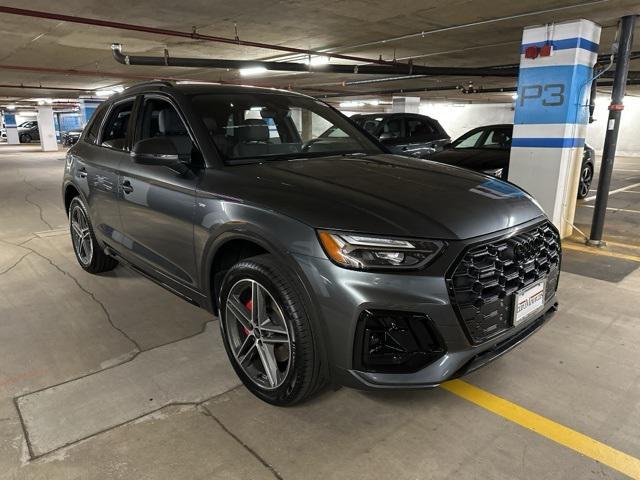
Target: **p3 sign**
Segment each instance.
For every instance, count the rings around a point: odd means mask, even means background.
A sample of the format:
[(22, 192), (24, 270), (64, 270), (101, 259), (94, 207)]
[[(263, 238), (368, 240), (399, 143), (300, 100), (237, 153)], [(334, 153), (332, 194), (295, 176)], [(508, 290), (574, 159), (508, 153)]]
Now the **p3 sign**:
[(561, 107), (565, 102), (565, 85), (562, 83), (549, 83), (551, 84), (539, 85), (523, 85), (519, 88), (518, 99), (520, 106), (524, 106), (527, 101), (537, 101), (541, 102), (542, 106), (551, 107)]
[(518, 84), (518, 95), (515, 116), (515, 124), (543, 124), (586, 123), (588, 118), (588, 96), (590, 91), (588, 84), (592, 74), (591, 69), (581, 66), (549, 66), (549, 67), (521, 69)]

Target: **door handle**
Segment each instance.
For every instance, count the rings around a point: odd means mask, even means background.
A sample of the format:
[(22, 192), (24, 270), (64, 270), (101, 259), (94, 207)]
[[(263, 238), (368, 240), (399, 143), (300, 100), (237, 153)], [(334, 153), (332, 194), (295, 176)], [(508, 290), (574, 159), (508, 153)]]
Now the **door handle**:
[(87, 171), (85, 167), (79, 167), (77, 172), (79, 177), (82, 178), (87, 178)]
[(125, 180), (122, 184), (122, 189), (125, 194), (128, 194), (134, 191), (133, 187), (130, 182), (131, 181)]

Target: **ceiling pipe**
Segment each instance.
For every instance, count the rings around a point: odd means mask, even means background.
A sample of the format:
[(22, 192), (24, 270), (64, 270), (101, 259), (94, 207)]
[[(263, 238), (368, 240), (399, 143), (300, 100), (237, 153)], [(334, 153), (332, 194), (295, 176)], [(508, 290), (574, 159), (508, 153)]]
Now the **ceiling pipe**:
[[(491, 24), (499, 22), (546, 14), (580, 7), (585, 7), (607, 2), (610, 0), (594, 0), (578, 4), (558, 7), (554, 7), (541, 10), (532, 11), (496, 18), (442, 27), (430, 30), (424, 30), (420, 32), (382, 39), (369, 42), (345, 46), (335, 48), (333, 49), (342, 51), (362, 48), (404, 40), (416, 38), (423, 38), (430, 35)], [(321, 55), (329, 55), (321, 50)], [(413, 58), (411, 57), (406, 57), (398, 60)]]
[[(174, 82), (188, 82), (201, 83), (222, 84), (241, 85), (292, 90), (295, 85), (278, 85), (259, 83), (255, 84), (233, 82), (221, 80), (217, 81), (210, 81), (185, 77), (155, 76), (110, 72), (94, 70), (63, 69), (52, 67), (39, 67), (5, 64), (0, 64), (0, 69), (34, 73), (53, 74), (57, 74), (67, 76), (82, 76), (87, 77), (110, 78), (121, 80), (128, 80), (143, 81), (160, 80)], [(333, 94), (350, 93), (341, 90), (317, 88), (308, 88), (301, 86), (295, 88), (298, 90), (333, 93)], [(18, 88), (21, 86), (13, 85), (7, 85), (6, 88)], [(108, 87), (100, 87), (96, 89), (87, 89), (91, 92)]]
[(397, 64), (387, 66), (377, 65), (357, 65), (335, 64), (314, 65), (301, 63), (266, 61), (171, 57), (166, 54), (162, 57), (126, 55), (122, 53), (121, 44), (112, 44), (112, 53), (115, 60), (122, 64), (131, 65), (178, 67), (236, 69), (260, 67), (274, 71), (307, 72), (348, 74), (369, 74), (380, 75), (401, 74), (412, 75), (417, 74), (435, 76), (516, 77), (518, 72), (511, 69), (474, 68), (462, 67), (429, 67), (413, 65)]
[(0, 6), (0, 13), (10, 14), (34, 18), (38, 18), (110, 28), (168, 36), (187, 38), (195, 40), (215, 42), (264, 49), (314, 56), (327, 56), (351, 61), (387, 65), (395, 64), (395, 62), (356, 56), (311, 50), (260, 42), (249, 41), (232, 38), (200, 34), (196, 32), (196, 28), (189, 32), (125, 23), (68, 15), (4, 6)]
[(90, 89), (70, 87), (60, 87), (37, 85), (24, 85), (22, 84), (18, 85), (4, 84), (0, 84), (0, 89), (14, 89), (37, 90), (64, 91), (73, 92), (95, 92), (97, 89)]
[[(387, 95), (417, 93), (425, 93), (443, 91), (457, 91), (466, 95), (486, 93), (513, 93), (517, 92), (517, 87), (505, 87), (483, 88), (465, 87), (458, 85), (452, 85), (450, 86), (426, 87), (403, 89), (391, 89), (372, 91), (356, 91), (345, 94), (332, 94), (316, 95), (317, 98), (327, 99), (359, 96), (357, 97)], [(640, 78), (631, 78), (627, 80), (627, 85), (640, 85)], [(598, 87), (611, 87), (614, 83), (611, 81), (598, 81)]]

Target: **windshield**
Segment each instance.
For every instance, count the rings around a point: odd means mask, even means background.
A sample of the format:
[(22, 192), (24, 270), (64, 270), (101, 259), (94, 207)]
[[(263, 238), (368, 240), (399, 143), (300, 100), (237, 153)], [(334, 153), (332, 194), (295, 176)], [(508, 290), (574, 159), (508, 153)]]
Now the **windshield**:
[[(275, 160), (361, 153), (382, 153), (380, 147), (370, 140), (348, 120), (323, 103), (309, 98), (283, 94), (263, 93), (248, 93), (244, 94), (216, 94), (196, 95), (192, 97), (193, 106), (202, 119), (223, 159), (229, 164), (244, 163), (251, 160)], [(330, 135), (324, 135), (328, 130), (332, 131)]]

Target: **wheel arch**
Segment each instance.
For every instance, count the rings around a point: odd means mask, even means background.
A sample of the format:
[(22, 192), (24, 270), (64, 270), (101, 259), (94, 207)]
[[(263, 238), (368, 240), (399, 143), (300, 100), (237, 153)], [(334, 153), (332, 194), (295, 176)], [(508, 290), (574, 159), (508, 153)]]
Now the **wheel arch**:
[[(206, 269), (203, 273), (203, 286), (208, 298), (210, 311), (217, 316), (219, 315), (219, 294), (227, 263), (223, 261), (225, 255), (231, 254), (232, 259), (238, 248), (246, 248), (245, 253), (254, 253), (238, 259), (265, 253), (273, 255), (285, 269), (289, 271), (297, 282), (307, 315), (312, 324), (312, 333), (316, 337), (323, 370), (330, 376), (325, 343), (327, 338), (326, 323), (321, 321), (319, 314), (321, 310), (312, 292), (313, 290), (302, 270), (284, 246), (278, 244), (268, 240), (265, 235), (253, 228), (248, 228), (245, 224), (241, 231), (237, 230), (228, 231), (218, 236), (211, 244), (204, 257)], [(237, 262), (228, 263), (229, 267)]]

